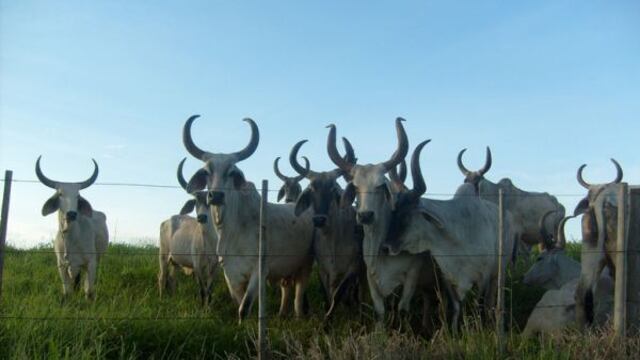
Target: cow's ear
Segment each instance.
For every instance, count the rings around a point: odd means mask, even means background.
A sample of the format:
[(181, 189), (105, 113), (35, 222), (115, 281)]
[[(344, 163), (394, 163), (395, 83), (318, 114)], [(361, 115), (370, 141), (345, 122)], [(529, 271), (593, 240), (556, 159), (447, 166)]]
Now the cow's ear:
[(580, 201), (576, 207), (574, 211), (574, 216), (577, 216), (585, 213), (589, 208), (589, 201), (588, 197), (586, 197)]
[(433, 224), (439, 229), (443, 229), (444, 227), (443, 223), (439, 217), (435, 214), (431, 212), (430, 212), (426, 209), (420, 209), (420, 212), (424, 219)]
[(391, 183), (387, 182), (386, 182), (383, 187), (384, 187), (385, 197), (388, 202), (390, 206), (392, 211), (395, 211), (396, 207), (396, 196), (392, 189), (391, 188)]
[(346, 187), (341, 197), (341, 206), (345, 208), (351, 206), (351, 205), (354, 201), (356, 196), (356, 188), (354, 184), (350, 182)]
[(57, 192), (56, 194), (47, 200), (43, 206), (42, 210), (42, 214), (43, 216), (47, 216), (53, 213), (59, 209), (59, 195)]
[(204, 190), (207, 184), (207, 180), (208, 172), (204, 169), (200, 169), (194, 174), (187, 185), (186, 192), (191, 193)]
[(81, 196), (79, 196), (78, 201), (78, 212), (82, 214), (91, 218), (93, 214), (93, 210), (91, 204), (86, 199)]
[(285, 189), (286, 185), (283, 185), (280, 189), (277, 196), (277, 201), (279, 202), (284, 198), (285, 194)]
[(299, 216), (311, 206), (311, 197), (312, 193), (311, 189), (305, 189), (299, 197), (298, 197), (295, 208), (295, 216)]
[(190, 213), (195, 210), (196, 200), (194, 199), (190, 199), (192, 200), (188, 200), (183, 207), (180, 212), (180, 215), (186, 215)]
[(233, 180), (233, 182), (235, 189), (241, 189), (244, 185), (246, 182), (245, 176), (241, 170), (234, 166), (233, 168), (228, 174)]

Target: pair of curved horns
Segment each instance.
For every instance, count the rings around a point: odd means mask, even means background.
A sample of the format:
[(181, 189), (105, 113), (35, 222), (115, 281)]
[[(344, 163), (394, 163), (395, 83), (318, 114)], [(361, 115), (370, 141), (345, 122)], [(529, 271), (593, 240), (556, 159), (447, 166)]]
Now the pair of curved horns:
[[(480, 175), (481, 176), (487, 173), (490, 169), (492, 165), (492, 157), (490, 147), (487, 146), (486, 151), (486, 157), (484, 166), (476, 172)], [(457, 159), (457, 163), (460, 170), (465, 176), (469, 176), (472, 172), (465, 167), (462, 160), (463, 155), (467, 149), (465, 148), (459, 152)]]
[[(402, 118), (398, 117), (396, 120), (396, 129), (398, 141), (398, 147), (390, 159), (382, 163), (386, 171), (390, 171), (404, 160), (408, 152), (409, 148), (407, 135), (401, 122), (406, 121)], [(330, 158), (345, 174), (350, 174), (356, 162), (350, 162), (340, 156), (336, 144), (336, 126), (332, 124), (327, 127), (330, 129), (327, 142), (327, 150)]]
[(183, 169), (186, 158), (182, 158), (184, 159), (179, 163), (177, 171), (177, 178), (180, 185), (186, 192), (188, 184), (188, 183), (184, 177), (183, 174)]
[(396, 167), (395, 167), (389, 171), (389, 176), (392, 181), (398, 184), (403, 185), (404, 185), (405, 182), (407, 177), (407, 168), (406, 161), (404, 160)]
[[(302, 180), (306, 175), (303, 173), (299, 173), (299, 175), (294, 177), (288, 177), (283, 174), (280, 170), (279, 167), (279, 163), (280, 157), (277, 157), (274, 162), (273, 168), (275, 173), (278, 177), (281, 180), (285, 182), (290, 181), (292, 181), (296, 183)], [(303, 157), (305, 161), (305, 170), (310, 171), (310, 165), (309, 160), (305, 157)]]
[[(307, 166), (304, 168), (300, 165), (297, 159), (299, 150), (308, 140), (302, 140), (295, 144), (290, 153), (289, 161), (291, 165), (297, 173), (304, 177), (316, 177), (318, 173), (310, 169), (309, 162), (307, 158), (303, 156)], [(346, 153), (343, 159), (345, 163), (351, 164), (355, 164), (357, 161), (354, 150), (352, 145), (347, 138), (344, 137), (342, 138)], [(335, 169), (340, 172), (344, 172), (341, 168)]]
[[(201, 160), (205, 161), (207, 152), (206, 152), (195, 145), (191, 135), (191, 129), (193, 122), (201, 115), (192, 115), (186, 122), (183, 128), (183, 142), (188, 152), (193, 156)], [(251, 128), (251, 138), (248, 144), (243, 150), (230, 154), (235, 157), (238, 162), (249, 158), (257, 149), (259, 142), (259, 130), (255, 122), (249, 118), (242, 119), (249, 124)]]
[[(40, 163), (42, 156), (41, 154), (37, 159), (35, 171), (39, 181), (48, 187), (55, 189), (57, 189), (62, 182), (52, 180), (46, 177), (43, 173), (41, 169)], [(97, 162), (93, 159), (92, 159), (94, 166), (94, 171), (90, 178), (82, 182), (74, 183), (79, 185), (80, 189), (85, 189), (92, 185), (97, 179), (99, 172), (99, 168)]]
[[(567, 221), (575, 217), (576, 216), (565, 216), (558, 225), (555, 244), (551, 245), (563, 250), (566, 246), (565, 226)], [(551, 238), (551, 235), (547, 231), (545, 225), (546, 220), (548, 216), (559, 211), (555, 210), (552, 210), (545, 213), (541, 218), (539, 224), (540, 233), (543, 241), (542, 246), (546, 248), (550, 245), (544, 242), (546, 238)]]
[[(588, 190), (593, 185), (586, 182), (583, 177), (583, 172), (587, 165), (583, 163), (578, 170), (577, 175), (577, 179), (581, 186), (582, 186)], [(623, 177), (623, 172), (622, 168), (618, 162), (614, 159), (613, 158), (609, 159), (611, 160), (616, 168), (617, 174), (615, 180), (609, 184), (621, 183), (620, 182), (622, 181)]]

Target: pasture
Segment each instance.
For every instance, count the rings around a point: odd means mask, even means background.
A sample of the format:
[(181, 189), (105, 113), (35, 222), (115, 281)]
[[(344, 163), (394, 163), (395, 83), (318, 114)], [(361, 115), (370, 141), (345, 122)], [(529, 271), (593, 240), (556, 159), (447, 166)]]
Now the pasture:
[[(55, 256), (50, 246), (26, 250), (7, 249), (3, 299), (0, 309), (0, 359), (44, 358), (51, 359), (82, 358), (146, 359), (213, 358), (250, 358), (255, 356), (255, 335), (257, 331), (257, 306), (253, 311), (250, 322), (237, 326), (237, 307), (230, 298), (220, 271), (214, 291), (214, 304), (207, 310), (200, 308), (195, 281), (182, 273), (178, 274), (177, 293), (171, 297), (159, 299), (156, 282), (158, 269), (157, 248), (122, 245), (111, 245), (100, 265), (96, 303), (86, 302), (79, 291), (67, 304), (61, 305), (60, 283), (55, 264)], [(480, 327), (475, 315), (467, 313), (459, 338), (442, 332), (429, 339), (419, 335), (419, 329), (398, 331), (394, 326), (386, 330), (376, 329), (373, 311), (365, 305), (361, 314), (353, 313), (341, 306), (331, 326), (324, 326), (322, 319), (323, 300), (320, 283), (315, 272), (309, 290), (311, 313), (306, 319), (269, 319), (269, 334), (274, 358), (343, 358), (347, 359), (444, 358), (494, 359), (497, 353), (495, 334)], [(517, 334), (532, 308), (542, 295), (544, 290), (525, 287), (521, 283), (523, 273), (534, 258), (521, 260), (507, 280), (508, 321), (512, 326), (504, 358), (544, 358), (555, 359), (584, 357), (617, 358), (640, 352), (640, 339), (632, 338), (624, 347), (613, 341), (608, 332), (580, 334), (569, 330), (563, 336), (527, 340)], [(269, 315), (277, 313), (278, 295), (272, 286), (269, 291)], [(571, 255), (578, 258), (579, 246), (571, 244)]]

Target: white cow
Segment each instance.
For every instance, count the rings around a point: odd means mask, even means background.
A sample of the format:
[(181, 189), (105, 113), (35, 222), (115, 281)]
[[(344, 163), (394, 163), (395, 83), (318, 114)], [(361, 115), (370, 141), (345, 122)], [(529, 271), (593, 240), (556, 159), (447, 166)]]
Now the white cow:
[(86, 299), (95, 300), (95, 286), (99, 261), (101, 256), (106, 252), (109, 240), (105, 214), (94, 210), (89, 202), (79, 194), (80, 190), (86, 189), (96, 181), (99, 171), (97, 163), (93, 159), (94, 167), (93, 175), (87, 180), (77, 183), (65, 183), (51, 180), (44, 175), (40, 166), (41, 155), (36, 162), (36, 174), (41, 183), (57, 191), (54, 196), (47, 200), (41, 210), (44, 217), (57, 211), (59, 228), (54, 243), (54, 249), (56, 254), (59, 273), (63, 283), (63, 294), (66, 299), (80, 283), (81, 270), (86, 270), (84, 288)]
[[(345, 174), (350, 181), (342, 196), (342, 206), (349, 208), (357, 196), (356, 220), (364, 227), (363, 253), (370, 293), (379, 322), (384, 322), (386, 312), (384, 300), (398, 288), (402, 285), (402, 294), (397, 309), (408, 314), (414, 293), (418, 288), (425, 296), (425, 308), (429, 308), (435, 293), (435, 271), (428, 260), (428, 255), (413, 255), (405, 253), (393, 257), (383, 253), (382, 244), (387, 240), (398, 187), (387, 179), (385, 175), (403, 161), (408, 151), (408, 140), (402, 124), (403, 119), (399, 117), (396, 121), (396, 129), (398, 137), (398, 147), (392, 158), (385, 162), (373, 165), (357, 165), (342, 158), (336, 149), (336, 129), (334, 125), (330, 125), (327, 150), (331, 159)], [(428, 316), (423, 316), (425, 322)]]
[[(208, 192), (199, 191), (190, 194), (194, 197), (186, 202), (179, 215), (175, 215), (161, 224), (160, 233), (159, 256), (160, 271), (158, 276), (160, 295), (167, 289), (173, 292), (175, 288), (174, 266), (179, 266), (188, 274), (193, 273), (199, 286), (199, 295), (203, 306), (209, 304), (211, 300), (211, 294), (218, 262), (217, 253), (216, 254), (218, 239), (217, 234), (210, 220), (209, 207), (207, 203)], [(182, 174), (185, 158), (180, 162), (177, 173), (178, 180), (182, 188), (186, 190), (187, 183)], [(195, 210), (197, 219), (187, 215)]]
[[(204, 162), (204, 167), (193, 176), (188, 185), (188, 191), (203, 190), (206, 186), (209, 191), (208, 200), (218, 237), (218, 254), (231, 295), (239, 305), (239, 318), (241, 322), (249, 314), (258, 290), (258, 243), (260, 208), (261, 199), (253, 183), (246, 181), (243, 173), (235, 164), (253, 155), (259, 143), (259, 129), (252, 119), (245, 119), (251, 127), (252, 132), (251, 141), (247, 147), (239, 152), (227, 154), (215, 154), (203, 151), (195, 145), (191, 137), (191, 125), (198, 116), (193, 116), (187, 120), (183, 130), (183, 141), (189, 153)], [(295, 310), (297, 317), (304, 313), (304, 294), (309, 278), (313, 262), (311, 250), (313, 226), (309, 215), (295, 216), (293, 204), (272, 204), (267, 204), (266, 235), (268, 243), (268, 254), (266, 262), (267, 278), (273, 282), (281, 284), (282, 292), (280, 315), (286, 314), (290, 288), (295, 284)]]

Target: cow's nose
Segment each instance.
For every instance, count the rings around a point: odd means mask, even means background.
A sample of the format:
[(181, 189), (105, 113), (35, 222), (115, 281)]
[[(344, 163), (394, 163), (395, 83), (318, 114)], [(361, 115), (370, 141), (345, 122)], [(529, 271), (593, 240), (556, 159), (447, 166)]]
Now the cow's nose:
[(357, 217), (357, 221), (361, 224), (365, 224), (367, 225), (372, 223), (374, 219), (374, 212), (372, 211), (364, 211), (362, 212), (358, 212)]
[(207, 223), (208, 219), (208, 216), (205, 214), (199, 214), (197, 217), (197, 219), (198, 223), (203, 224)]
[(327, 217), (323, 215), (318, 215), (313, 217), (313, 223), (315, 227), (320, 228), (324, 227), (327, 221)]
[(210, 191), (208, 197), (209, 205), (223, 205), (224, 203), (225, 195), (223, 192), (217, 191)]
[(73, 211), (70, 211), (66, 213), (66, 220), (70, 222), (73, 221), (75, 221), (77, 218), (77, 212)]

